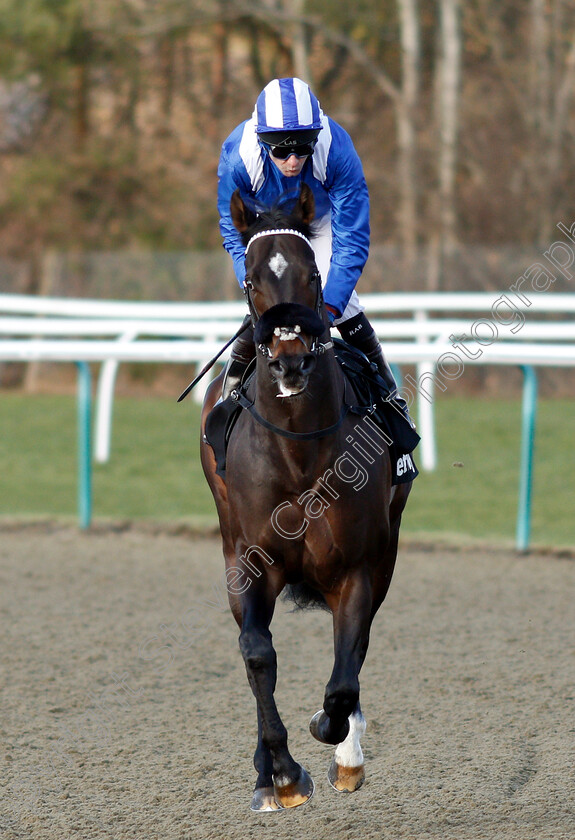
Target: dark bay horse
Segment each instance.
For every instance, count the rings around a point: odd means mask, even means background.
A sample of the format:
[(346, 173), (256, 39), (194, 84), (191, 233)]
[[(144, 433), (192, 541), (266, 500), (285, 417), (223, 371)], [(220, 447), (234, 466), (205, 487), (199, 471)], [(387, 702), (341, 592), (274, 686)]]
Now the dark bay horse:
[(217, 474), (214, 453), (204, 434), (206, 418), (221, 393), (221, 376), (214, 380), (207, 393), (203, 411), (201, 451), (202, 464), (218, 510), (226, 567), (226, 582), (232, 614), (240, 627), (239, 644), (257, 706), (258, 740), (254, 760), (257, 776), (251, 807), (255, 811), (301, 806), (313, 795), (312, 778), (288, 751), (287, 732), (275, 704), (276, 660), (270, 628), (276, 600), (286, 586), (322, 603), (333, 613), (334, 666), (325, 690), (323, 708), (311, 720), (310, 731), (319, 741), (337, 746), (328, 774), (332, 786), (341, 791), (356, 791), (364, 779), (363, 756), (359, 740), (366, 727), (359, 703), (359, 674), (367, 651), (371, 623), (389, 588), (396, 559), (400, 520), (412, 484), (392, 485), (388, 446), (346, 409), (346, 384), (335, 357), (310, 238), (314, 209), (312, 192), (304, 185), (291, 216), (276, 211), (254, 216), (236, 192), (232, 199), (232, 218), (246, 245), (246, 287), (257, 349), (256, 373), (247, 393), (242, 395), (243, 408), (230, 437), (224, 479)]

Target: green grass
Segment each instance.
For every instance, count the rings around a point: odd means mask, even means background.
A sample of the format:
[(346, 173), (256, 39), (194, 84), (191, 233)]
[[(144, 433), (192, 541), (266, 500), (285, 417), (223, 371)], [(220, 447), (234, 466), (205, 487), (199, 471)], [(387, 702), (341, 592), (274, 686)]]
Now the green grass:
[[(436, 400), (439, 466), (434, 473), (422, 473), (416, 482), (404, 519), (403, 532), (409, 534), (463, 535), (490, 540), (514, 541), (518, 491), (520, 427), (520, 401), (489, 401), (458, 397)], [(94, 519), (143, 519), (206, 522), (215, 517), (215, 508), (200, 467), (198, 455), (199, 408), (189, 400), (179, 405), (173, 400), (116, 399), (110, 464), (94, 466)], [(28, 396), (4, 392), (0, 396), (0, 515), (6, 517), (76, 517), (76, 406), (74, 397)], [(539, 402), (533, 501), (532, 543), (575, 546), (573, 443), (573, 400), (543, 400)]]
[[(175, 400), (139, 400), (115, 399), (111, 458), (109, 464), (93, 466), (93, 504), (95, 517), (119, 519), (131, 518), (174, 519), (196, 516), (215, 516), (215, 507), (204, 479), (198, 456), (199, 409), (189, 400), (179, 406)], [(36, 396), (32, 397), (3, 393), (0, 397), (0, 515), (21, 515), (74, 516), (76, 511), (77, 483), (77, 447), (76, 402), (74, 397)]]
[[(519, 400), (494, 401), (464, 398), (437, 400), (436, 409), (438, 468), (434, 473), (421, 473), (414, 486), (404, 521), (405, 530), (467, 534), (478, 538), (514, 540), (518, 502), (521, 408)], [(538, 405), (532, 511), (532, 543), (551, 545), (575, 545), (575, 474), (572, 455), (575, 402), (567, 400), (540, 400)]]

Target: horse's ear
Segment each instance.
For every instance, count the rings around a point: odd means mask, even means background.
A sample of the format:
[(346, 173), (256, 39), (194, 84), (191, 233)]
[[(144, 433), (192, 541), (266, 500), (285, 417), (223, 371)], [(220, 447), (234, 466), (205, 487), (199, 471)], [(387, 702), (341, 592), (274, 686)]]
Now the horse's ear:
[(301, 185), (299, 198), (293, 211), (293, 215), (302, 222), (307, 225), (311, 224), (315, 216), (315, 201), (313, 193), (309, 185), (304, 182)]
[(240, 190), (236, 189), (233, 194), (230, 203), (231, 218), (235, 227), (240, 233), (244, 233), (255, 220), (256, 216), (253, 212), (248, 209), (241, 197)]

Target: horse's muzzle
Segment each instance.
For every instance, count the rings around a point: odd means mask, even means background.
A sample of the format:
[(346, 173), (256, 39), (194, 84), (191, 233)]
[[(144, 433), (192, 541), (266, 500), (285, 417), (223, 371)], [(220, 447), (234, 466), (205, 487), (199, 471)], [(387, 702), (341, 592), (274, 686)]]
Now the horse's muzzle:
[(316, 356), (312, 353), (280, 355), (268, 362), (269, 369), (274, 379), (278, 384), (280, 389), (278, 396), (287, 397), (296, 395), (305, 390), (308, 380), (316, 365)]

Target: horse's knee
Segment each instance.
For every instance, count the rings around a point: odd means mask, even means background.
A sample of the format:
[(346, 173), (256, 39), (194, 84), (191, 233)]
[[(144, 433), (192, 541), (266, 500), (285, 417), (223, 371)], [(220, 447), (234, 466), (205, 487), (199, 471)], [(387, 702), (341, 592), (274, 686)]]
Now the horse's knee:
[(269, 635), (255, 630), (242, 631), (239, 638), (239, 646), (247, 668), (251, 670), (262, 670), (276, 666), (276, 654)]

